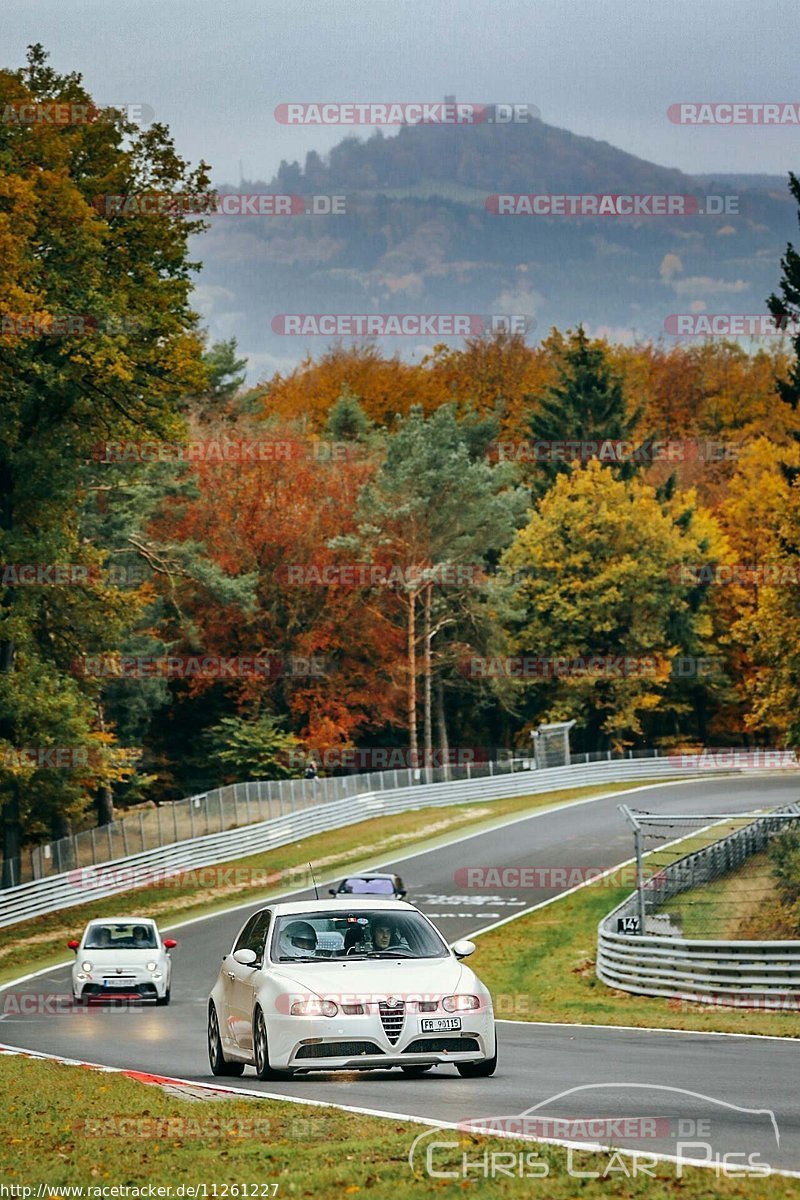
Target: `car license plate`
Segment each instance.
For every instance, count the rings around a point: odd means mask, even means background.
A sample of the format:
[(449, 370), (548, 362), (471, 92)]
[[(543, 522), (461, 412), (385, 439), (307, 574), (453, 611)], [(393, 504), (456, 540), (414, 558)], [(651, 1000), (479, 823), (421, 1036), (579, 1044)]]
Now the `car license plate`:
[(461, 1017), (449, 1017), (447, 1018), (427, 1018), (421, 1019), (421, 1032), (429, 1032), (457, 1031), (461, 1030)]
[(104, 981), (104, 987), (119, 988), (130, 988), (130, 981), (121, 979), (109, 980), (108, 979)]

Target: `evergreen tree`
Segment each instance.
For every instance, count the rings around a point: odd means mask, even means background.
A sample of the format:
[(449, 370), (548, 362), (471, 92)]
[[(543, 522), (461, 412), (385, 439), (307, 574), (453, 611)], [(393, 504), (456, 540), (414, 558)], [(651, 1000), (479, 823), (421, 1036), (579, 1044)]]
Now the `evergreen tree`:
[[(537, 402), (530, 423), (536, 466), (532, 475), (532, 490), (535, 496), (544, 493), (559, 475), (571, 469), (569, 455), (562, 456), (559, 447), (566, 442), (586, 443), (629, 442), (641, 412), (628, 413), (621, 380), (611, 369), (603, 344), (590, 340), (581, 325), (570, 337), (558, 363), (558, 380)], [(609, 462), (618, 478), (631, 478), (641, 465), (632, 459), (618, 463), (612, 458)], [(581, 458), (579, 449), (573, 457)], [(616, 453), (609, 447), (609, 455)], [(538, 450), (535, 443), (543, 444)]]

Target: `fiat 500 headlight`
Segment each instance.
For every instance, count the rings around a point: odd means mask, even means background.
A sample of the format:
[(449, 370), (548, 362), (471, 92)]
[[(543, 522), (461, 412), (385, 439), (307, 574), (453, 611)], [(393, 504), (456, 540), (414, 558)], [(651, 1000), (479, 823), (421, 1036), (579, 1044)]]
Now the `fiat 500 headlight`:
[(148, 971), (156, 971), (158, 964), (152, 961), (145, 964)]
[(459, 1012), (476, 1010), (481, 1007), (480, 1001), (477, 996), (464, 994), (465, 995), (455, 995), (445, 996), (442, 1000), (442, 1006), (446, 1012)]
[(92, 963), (88, 961), (81, 962), (81, 967), (82, 971), (86, 972), (90, 972), (92, 969)]

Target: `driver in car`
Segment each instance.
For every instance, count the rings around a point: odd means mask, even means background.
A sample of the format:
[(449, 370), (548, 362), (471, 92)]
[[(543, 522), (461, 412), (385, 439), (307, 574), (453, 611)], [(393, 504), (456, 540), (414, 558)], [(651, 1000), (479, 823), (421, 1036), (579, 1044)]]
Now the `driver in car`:
[(371, 930), (373, 946), (376, 951), (407, 948), (406, 942), (397, 932), (394, 926), (387, 918), (379, 917), (372, 921)]
[(317, 936), (313, 927), (310, 923), (302, 921), (293, 921), (282, 930), (279, 941), (279, 948), (281, 956), (297, 958), (315, 957), (317, 948)]

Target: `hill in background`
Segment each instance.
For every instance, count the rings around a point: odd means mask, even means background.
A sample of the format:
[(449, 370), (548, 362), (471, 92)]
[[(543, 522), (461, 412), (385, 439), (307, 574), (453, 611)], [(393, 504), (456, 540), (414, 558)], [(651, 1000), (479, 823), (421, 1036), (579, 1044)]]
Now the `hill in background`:
[[(503, 313), (528, 315), (536, 324), (528, 339), (535, 342), (553, 325), (563, 328), (584, 322), (589, 331), (622, 340), (667, 338), (664, 321), (672, 313), (700, 312), (763, 313), (765, 298), (775, 287), (786, 242), (796, 236), (795, 208), (782, 178), (738, 173), (693, 176), (646, 161), (613, 146), (536, 121), (521, 125), (408, 126), (389, 136), (377, 132), (366, 140), (346, 136), (324, 159), (312, 150), (303, 165), (285, 162), (271, 181), (248, 181), (219, 191), (265, 191), (346, 196), (346, 215), (282, 217), (216, 217), (192, 249), (205, 265), (198, 282), (198, 302), (214, 338), (235, 336), (251, 364), (251, 375), (265, 377), (325, 348), (329, 339), (292, 337), (273, 333), (271, 319), (280, 313)], [(678, 194), (735, 196), (735, 214), (661, 217), (498, 216), (487, 210), (486, 199), (494, 193), (580, 193)], [(407, 337), (382, 340), (384, 348), (417, 360), (434, 342)]]

